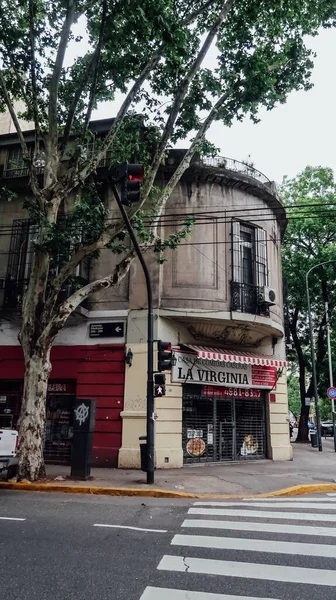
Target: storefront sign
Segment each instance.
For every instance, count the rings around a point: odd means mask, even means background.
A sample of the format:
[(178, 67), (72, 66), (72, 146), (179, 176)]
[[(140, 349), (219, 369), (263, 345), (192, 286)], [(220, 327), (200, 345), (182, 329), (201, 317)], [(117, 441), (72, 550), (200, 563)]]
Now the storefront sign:
[(90, 338), (97, 338), (116, 337), (120, 338), (124, 337), (124, 322), (116, 322), (110, 323), (104, 322), (106, 323), (91, 323), (89, 327), (89, 334)]
[(75, 385), (74, 383), (64, 382), (49, 382), (48, 385), (48, 393), (73, 393), (74, 391)]
[(244, 363), (236, 363), (224, 362), (208, 359), (201, 359), (194, 355), (180, 352), (175, 352), (176, 362), (172, 369), (172, 381), (181, 383), (200, 384), (237, 388), (248, 388), (271, 389), (276, 385), (276, 367), (271, 367), (261, 366)]
[(261, 398), (262, 393), (260, 389), (236, 388), (230, 388), (210, 386), (203, 386), (202, 394), (205, 396), (216, 397), (253, 398)]

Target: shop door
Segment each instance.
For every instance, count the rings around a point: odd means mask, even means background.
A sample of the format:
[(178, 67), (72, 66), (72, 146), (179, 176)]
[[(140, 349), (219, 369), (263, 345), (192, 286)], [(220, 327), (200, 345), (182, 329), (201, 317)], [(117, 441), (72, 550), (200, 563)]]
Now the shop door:
[(45, 435), (44, 448), (45, 463), (62, 464), (70, 464), (73, 433), (73, 403), (76, 395), (68, 394), (59, 395), (55, 394), (49, 394), (47, 398), (47, 409)]
[(0, 392), (0, 428), (5, 429), (16, 429), (19, 416), (20, 404), (20, 396), (19, 394), (4, 392)]
[(236, 460), (249, 460), (259, 458), (266, 458), (266, 430), (264, 398), (241, 398), (211, 397), (202, 395), (202, 386), (188, 386), (184, 387), (183, 400), (183, 408), (182, 437), (184, 464), (195, 463), (222, 462)]
[(234, 440), (233, 403), (232, 399), (221, 399), (198, 396), (192, 394), (184, 396), (183, 402), (183, 418), (182, 437), (184, 460), (184, 464), (194, 463), (218, 462), (233, 459), (234, 447)]
[(247, 399), (235, 399), (235, 406), (236, 443), (236, 454), (238, 459), (250, 460), (260, 458), (266, 458), (266, 434), (265, 409), (264, 398), (258, 398), (254, 399), (251, 398)]

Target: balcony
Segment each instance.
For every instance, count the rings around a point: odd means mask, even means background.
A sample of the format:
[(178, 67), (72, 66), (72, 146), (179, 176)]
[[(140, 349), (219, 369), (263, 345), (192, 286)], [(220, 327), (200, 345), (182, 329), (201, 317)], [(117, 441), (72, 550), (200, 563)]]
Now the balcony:
[(262, 289), (255, 285), (235, 282), (231, 282), (231, 311), (236, 312), (240, 312), (269, 317), (270, 316), (269, 307), (268, 305), (260, 301)]
[(231, 158), (225, 157), (215, 156), (217, 157), (202, 157), (200, 162), (206, 166), (233, 171), (252, 178), (256, 180), (265, 185), (272, 184), (268, 177), (258, 170), (253, 166), (248, 164)]
[[(28, 178), (29, 174), (29, 170), (26, 163), (23, 158), (22, 149), (17, 149), (13, 152), (12, 150), (7, 152), (7, 158), (0, 177), (7, 179), (13, 179)], [(108, 150), (104, 158), (98, 163), (97, 169), (109, 169), (110, 167), (113, 154), (112, 150)], [(44, 172), (45, 158), (44, 153), (41, 152), (41, 156), (36, 158), (35, 165), (36, 173), (38, 176), (42, 176)], [(90, 145), (87, 150), (87, 154), (85, 158), (92, 158), (95, 149)]]
[[(18, 310), (22, 308), (24, 294), (27, 288), (29, 280), (27, 279), (16, 280), (7, 278), (5, 282), (3, 306), (4, 310)], [(70, 295), (78, 289), (74, 284), (68, 284), (63, 287), (59, 295), (59, 301), (60, 303), (67, 299)], [(79, 277), (80, 281), (80, 286), (86, 285), (89, 281)], [(80, 305), (87, 309), (89, 308), (88, 301), (87, 299)]]

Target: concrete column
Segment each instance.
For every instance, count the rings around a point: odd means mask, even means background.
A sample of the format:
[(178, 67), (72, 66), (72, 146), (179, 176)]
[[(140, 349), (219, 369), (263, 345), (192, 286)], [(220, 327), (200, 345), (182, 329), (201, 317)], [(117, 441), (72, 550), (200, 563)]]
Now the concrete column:
[(277, 383), (276, 390), (275, 388), (276, 402), (269, 402), (269, 415), (268, 419), (269, 437), (269, 450), (270, 454), (269, 458), (276, 461), (281, 460), (293, 460), (293, 451), (289, 437), (288, 408), (287, 377), (285, 368)]

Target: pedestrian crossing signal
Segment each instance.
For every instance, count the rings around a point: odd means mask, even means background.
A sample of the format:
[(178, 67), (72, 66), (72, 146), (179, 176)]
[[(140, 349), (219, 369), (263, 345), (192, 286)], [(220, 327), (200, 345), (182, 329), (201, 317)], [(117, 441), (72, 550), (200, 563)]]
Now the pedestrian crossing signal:
[(125, 162), (121, 165), (119, 170), (119, 174), (121, 183), (121, 203), (126, 206), (131, 206), (132, 204), (140, 201), (140, 185), (144, 178), (144, 168), (142, 164), (134, 164)]

